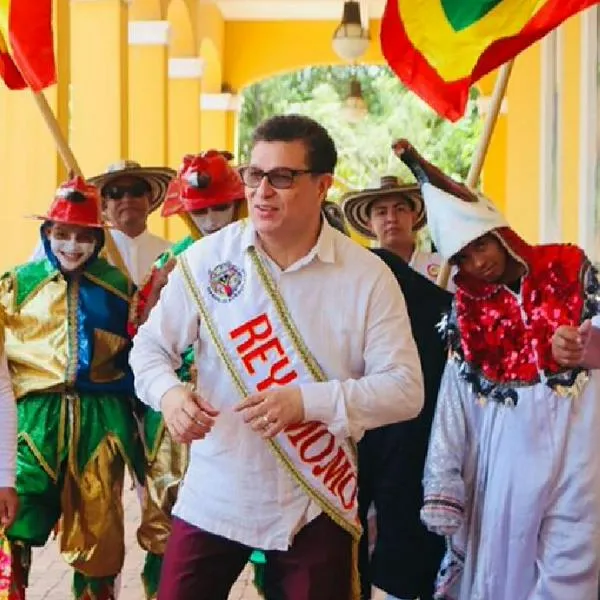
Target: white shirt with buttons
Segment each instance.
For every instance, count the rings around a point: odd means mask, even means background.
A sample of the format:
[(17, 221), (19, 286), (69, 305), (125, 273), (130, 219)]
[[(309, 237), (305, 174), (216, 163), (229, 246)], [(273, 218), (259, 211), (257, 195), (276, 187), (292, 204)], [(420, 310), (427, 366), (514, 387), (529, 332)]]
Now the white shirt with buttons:
[[(291, 315), (307, 345), (329, 380), (300, 384), (306, 421), (322, 421), (336, 437), (360, 439), (365, 430), (415, 417), (423, 404), (423, 384), (420, 364), (401, 290), (386, 264), (324, 222), (317, 243), (309, 253), (284, 271), (263, 255)], [(180, 383), (174, 371), (180, 364), (180, 353), (191, 344), (196, 343), (197, 391), (220, 412), (209, 435), (191, 444), (191, 459), (173, 514), (194, 526), (252, 547), (270, 550), (287, 550), (297, 532), (321, 511), (277, 461), (264, 441), (233, 410), (240, 398), (217, 353), (187, 289), (180, 269), (173, 270), (155, 308), (136, 336), (130, 357), (138, 398), (159, 411), (163, 394)], [(215, 253), (237, 265), (243, 264), (250, 246), (260, 247), (253, 226), (235, 223), (195, 243), (185, 252), (195, 280), (206, 282), (206, 267)]]

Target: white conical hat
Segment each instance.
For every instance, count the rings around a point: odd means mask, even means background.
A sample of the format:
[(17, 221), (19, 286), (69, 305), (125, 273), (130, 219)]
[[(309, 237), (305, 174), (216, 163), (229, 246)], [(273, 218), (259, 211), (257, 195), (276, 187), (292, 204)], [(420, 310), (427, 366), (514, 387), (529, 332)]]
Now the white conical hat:
[(477, 201), (467, 202), (438, 188), (427, 182), (422, 185), (422, 193), (426, 208), (428, 226), (433, 241), (439, 253), (447, 260), (453, 256), (471, 242), (494, 229), (508, 226), (507, 222), (503, 216), (484, 195), (476, 194)]

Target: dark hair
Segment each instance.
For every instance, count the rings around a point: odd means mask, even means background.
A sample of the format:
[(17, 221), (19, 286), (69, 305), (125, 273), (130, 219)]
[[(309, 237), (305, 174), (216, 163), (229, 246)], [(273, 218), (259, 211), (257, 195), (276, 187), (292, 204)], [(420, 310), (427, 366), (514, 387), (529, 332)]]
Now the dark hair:
[(414, 201), (408, 196), (399, 192), (395, 194), (384, 194), (373, 197), (367, 204), (365, 207), (365, 213), (370, 218), (373, 207), (375, 203), (381, 200), (386, 200), (395, 196), (400, 198), (399, 202), (402, 202), (406, 204), (410, 207), (411, 211), (415, 211), (416, 207)]
[(327, 130), (315, 120), (303, 115), (279, 115), (270, 118), (261, 123), (254, 131), (252, 139), (252, 147), (261, 141), (268, 142), (280, 141), (285, 142), (301, 141), (305, 144), (307, 157), (307, 168), (316, 173), (333, 173), (337, 162), (337, 153), (334, 142)]
[(483, 242), (487, 240), (493, 241), (507, 257), (511, 256), (501, 239), (496, 233), (497, 229), (492, 229), (472, 240), (466, 244), (458, 251), (454, 255), (448, 259), (448, 263), (453, 266), (460, 266), (461, 260), (461, 254), (464, 250), (466, 248), (472, 244)]

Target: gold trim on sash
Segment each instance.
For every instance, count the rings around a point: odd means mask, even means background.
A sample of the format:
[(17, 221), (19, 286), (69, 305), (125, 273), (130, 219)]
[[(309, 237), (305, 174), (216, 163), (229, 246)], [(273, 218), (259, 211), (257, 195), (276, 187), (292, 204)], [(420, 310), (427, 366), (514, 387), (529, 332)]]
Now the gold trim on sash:
[(323, 382), (327, 380), (326, 376), (310, 351), (309, 351), (296, 327), (278, 290), (272, 278), (265, 267), (254, 246), (248, 249), (249, 255), (259, 275), (260, 279), (275, 307), (278, 315), (282, 322), (296, 349), (309, 372), (317, 382)]
[[(359, 600), (361, 593), (358, 566), (358, 549), (362, 531), (360, 524), (351, 522), (325, 497), (310, 485), (275, 439), (269, 439), (266, 444), (294, 480), (313, 501), (339, 526), (352, 536), (352, 560), (350, 600)], [(251, 247), (248, 252), (269, 298), (272, 302), (287, 334), (307, 371), (318, 382), (326, 382), (326, 376), (308, 349), (294, 323), (276, 286), (256, 252), (255, 248)], [(194, 281), (185, 255), (180, 255), (178, 259), (188, 291), (195, 302), (213, 343), (221, 359), (226, 367), (241, 398), (246, 398), (250, 393), (245, 383), (238, 372), (222, 340), (200, 292)], [(347, 443), (342, 445), (350, 448), (350, 454), (356, 470), (356, 445)]]
[[(186, 257), (182, 254), (178, 260), (181, 267), (186, 285), (199, 310), (202, 319), (207, 328), (212, 341), (219, 355), (226, 367), (241, 398), (245, 398), (251, 394), (236, 368), (228, 353), (204, 302), (202, 296), (194, 282)], [(295, 480), (301, 487), (319, 506), (329, 517), (352, 536), (354, 540), (359, 540), (362, 533), (360, 525), (348, 521), (327, 498), (313, 488), (300, 474), (291, 460), (275, 440), (271, 439), (267, 442), (270, 448)], [(290, 315), (286, 313), (282, 321), (300, 356), (311, 367), (309, 371), (314, 377), (316, 381), (325, 381), (325, 377), (322, 371), (310, 354), (291, 320)], [(259, 273), (268, 293), (278, 310), (285, 310), (283, 301), (273, 284), (267, 285), (260, 273), (262, 267), (264, 275), (264, 266), (257, 266)], [(259, 260), (256, 254), (252, 262)]]
[[(316, 382), (326, 382), (327, 378), (317, 361), (306, 345), (292, 318), (282, 297), (272, 277), (257, 252), (255, 247), (251, 246), (248, 250), (249, 255), (256, 269), (260, 279), (268, 295), (272, 302), (281, 321), (295, 348), (302, 360), (306, 368)], [(347, 443), (348, 449), (351, 453), (355, 461), (355, 468), (357, 468), (357, 449), (355, 443)]]

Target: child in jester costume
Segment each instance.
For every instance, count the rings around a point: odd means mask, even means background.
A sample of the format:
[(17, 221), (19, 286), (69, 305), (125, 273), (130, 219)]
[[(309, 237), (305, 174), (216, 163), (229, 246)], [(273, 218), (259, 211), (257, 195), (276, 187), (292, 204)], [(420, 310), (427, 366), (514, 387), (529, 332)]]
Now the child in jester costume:
[[(245, 216), (244, 188), (238, 173), (228, 162), (233, 157), (228, 153), (211, 150), (197, 155), (186, 155), (176, 177), (170, 184), (162, 211), (164, 217), (179, 215), (186, 223), (190, 231), (189, 235), (160, 256), (141, 287), (136, 305), (132, 307), (129, 332), (134, 333), (143, 322), (156, 302), (178, 255), (203, 236), (208, 235)], [(148, 600), (156, 598), (162, 562), (166, 541), (170, 532), (170, 514), (177, 497), (178, 487), (187, 467), (188, 455), (188, 446), (173, 442), (165, 426), (161, 414), (145, 407), (142, 417), (147, 467), (142, 508), (142, 522), (138, 532), (138, 541), (147, 552), (142, 578)], [(193, 382), (193, 347), (184, 353), (178, 374), (183, 382)]]
[(133, 378), (127, 362), (130, 343), (126, 323), (135, 286), (117, 269), (98, 256), (105, 241), (98, 190), (77, 177), (59, 187), (48, 214), (37, 218), (44, 220), (40, 231), (47, 257), (16, 267), (0, 280), (0, 302), (5, 315), (6, 340), (5, 349), (18, 408), (17, 489), (20, 505), (16, 520), (8, 532), (13, 557), (10, 600), (24, 600), (32, 546), (43, 546), (62, 515), (61, 553), (74, 570), (73, 597), (78, 600), (110, 600), (114, 598), (114, 580), (122, 568), (124, 556), (124, 522), (121, 495), (126, 465), (141, 479), (143, 457), (133, 413)]

